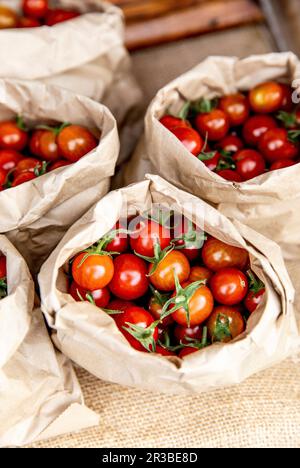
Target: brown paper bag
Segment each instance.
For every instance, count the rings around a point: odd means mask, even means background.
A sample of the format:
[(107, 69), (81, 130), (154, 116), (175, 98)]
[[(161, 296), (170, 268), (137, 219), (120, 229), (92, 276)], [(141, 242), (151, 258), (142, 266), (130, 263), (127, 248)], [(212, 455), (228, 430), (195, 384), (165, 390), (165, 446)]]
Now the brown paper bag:
[[(52, 7), (75, 8), (83, 14), (79, 17), (52, 27), (45, 26), (40, 28), (0, 30), (0, 60), (1, 64), (0, 77), (31, 80), (42, 80), (49, 84), (53, 84), (67, 88), (79, 94), (87, 96), (107, 106), (112, 112), (118, 123), (123, 144), (119, 162), (123, 162), (133, 149), (140, 129), (140, 110), (141, 92), (133, 76), (131, 68), (131, 61), (124, 45), (124, 26), (122, 10), (101, 0), (49, 0)], [(0, 0), (4, 4), (20, 12), (22, 0)]]
[(0, 80), (0, 121), (22, 115), (26, 124), (30, 126), (35, 124), (67, 121), (94, 129), (102, 135), (98, 147), (76, 163), (49, 173), (23, 185), (0, 192), (0, 231), (8, 236), (25, 258), (33, 272), (37, 272), (43, 261), (54, 248), (68, 228), (79, 218), (98, 200), (109, 191), (110, 178), (114, 173), (115, 165), (119, 150), (119, 142), (116, 122), (107, 108), (85, 97), (76, 95), (64, 89), (33, 82), (22, 82), (11, 80)]
[[(98, 202), (87, 214), (72, 227), (41, 269), (39, 279), (42, 301), (42, 308), (49, 325), (53, 330), (53, 339), (62, 352), (90, 372), (102, 379), (128, 386), (133, 386), (149, 390), (170, 393), (202, 392), (240, 382), (251, 375), (284, 359), (300, 345), (293, 308), (294, 291), (282, 259), (281, 252), (277, 245), (236, 221), (231, 222), (216, 210), (201, 200), (174, 187), (157, 176), (148, 176), (148, 180), (111, 193)], [(151, 209), (152, 203), (159, 203), (182, 213), (210, 234), (230, 244), (247, 249), (251, 255), (252, 269), (265, 282), (267, 290), (266, 301), (250, 319), (245, 333), (230, 344), (216, 344), (189, 356), (183, 361), (178, 358), (166, 358), (153, 354), (142, 353), (133, 349), (117, 328), (112, 318), (91, 304), (75, 302), (67, 292), (66, 278), (64, 268), (70, 258), (95, 242), (110, 230), (122, 215), (125, 205), (129, 214)]]
[(8, 296), (0, 301), (0, 446), (22, 445), (52, 435), (56, 435), (98, 424), (98, 416), (84, 406), (80, 388), (69, 361), (59, 353), (55, 353), (47, 332), (40, 309), (33, 311), (34, 303), (34, 285), (25, 261), (7, 239), (0, 235), (0, 251), (7, 257), (7, 274)]
[(296, 56), (291, 53), (273, 54), (254, 56), (244, 59), (225, 57), (210, 57), (193, 69), (160, 90), (149, 107), (145, 120), (145, 134), (144, 141), (138, 149), (125, 171), (125, 183), (144, 179), (145, 172), (154, 171), (177, 186), (198, 196), (217, 206), (225, 215), (239, 220), (283, 246), (287, 259), (300, 254), (300, 239), (299, 235), (300, 223), (300, 186), (298, 182), (300, 175), (300, 164), (278, 172), (271, 172), (241, 184), (228, 182), (209, 170), (203, 163), (189, 153), (171, 132), (161, 125), (158, 120), (168, 111), (175, 114), (181, 109), (184, 99), (193, 101), (205, 97), (209, 99), (214, 97), (246, 90), (266, 80), (281, 80), (296, 86), (300, 85), (300, 62)]

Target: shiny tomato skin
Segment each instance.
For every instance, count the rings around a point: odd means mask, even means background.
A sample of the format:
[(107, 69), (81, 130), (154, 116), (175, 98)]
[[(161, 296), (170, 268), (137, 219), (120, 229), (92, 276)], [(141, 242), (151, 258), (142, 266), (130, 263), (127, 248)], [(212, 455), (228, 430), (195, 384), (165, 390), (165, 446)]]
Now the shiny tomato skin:
[[(160, 304), (154, 295), (150, 300), (149, 305), (149, 311), (155, 320), (160, 320), (163, 310), (163, 305)], [(163, 320), (160, 324), (160, 328), (165, 328), (172, 324), (173, 323), (173, 319), (171, 315), (170, 315), (164, 319)]]
[(17, 151), (22, 151), (25, 147), (28, 141), (28, 134), (23, 130), (19, 128), (16, 122), (10, 121), (0, 122), (0, 148), (5, 149)]
[(206, 321), (212, 312), (214, 307), (214, 299), (212, 294), (210, 290), (207, 286), (200, 286), (189, 300), (190, 323), (188, 323), (186, 311), (182, 308), (173, 313), (172, 316), (175, 322), (184, 327), (189, 327), (191, 328), (201, 324)]
[(0, 150), (0, 169), (9, 172), (16, 168), (17, 164), (20, 162), (23, 157), (22, 154), (16, 151), (12, 150)]
[(176, 127), (171, 129), (171, 131), (176, 137), (185, 147), (189, 152), (195, 156), (198, 156), (199, 154), (202, 150), (204, 146), (204, 142), (200, 135), (193, 129), (192, 128), (184, 127)]
[(226, 137), (221, 140), (218, 144), (218, 149), (225, 151), (225, 152), (234, 153), (243, 149), (244, 148), (244, 144), (243, 142), (238, 136), (234, 135), (227, 135)]
[(2, 5), (0, 5), (0, 30), (3, 29), (9, 29), (16, 28), (18, 24), (18, 20), (17, 15), (14, 10), (6, 6)]
[[(133, 348), (139, 351), (147, 351), (143, 345), (135, 338), (122, 327), (128, 327), (128, 323), (133, 324), (142, 328), (146, 329), (153, 324), (154, 320), (150, 313), (144, 309), (140, 307), (135, 306), (125, 310), (123, 314), (117, 315), (115, 319), (117, 325), (119, 329), (128, 341)], [(155, 343), (158, 339), (158, 330), (157, 326), (154, 330), (153, 336)]]
[(41, 156), (40, 143), (40, 139), (43, 134), (44, 134), (45, 130), (39, 129), (32, 131), (32, 133), (29, 142), (29, 146), (30, 152), (32, 155), (40, 158)]
[(184, 282), (189, 278), (190, 272), (190, 265), (188, 260), (185, 255), (178, 251), (173, 250), (160, 262), (157, 268), (153, 274), (151, 274), (152, 265), (149, 266), (149, 276), (150, 281), (155, 288), (160, 291), (167, 292), (174, 291), (175, 285), (174, 270), (177, 275), (180, 283)]
[(70, 287), (69, 291), (70, 295), (74, 298), (75, 301), (80, 302), (81, 302), (81, 297), (85, 300), (87, 300), (86, 296), (90, 293), (94, 301), (96, 306), (100, 308), (106, 308), (110, 300), (110, 293), (107, 287), (102, 289), (96, 290), (91, 292), (81, 287), (73, 281)]
[(177, 355), (173, 352), (164, 348), (161, 346), (157, 345), (156, 348), (156, 354), (157, 354), (168, 357), (175, 356)]
[(216, 272), (222, 269), (227, 268), (237, 268), (243, 270), (246, 268), (249, 262), (249, 256), (247, 251), (238, 247), (232, 246), (212, 237), (210, 237), (205, 243), (202, 250), (202, 258), (205, 265), (210, 271)]
[(228, 181), (233, 182), (239, 183), (243, 182), (243, 180), (241, 176), (237, 171), (229, 169), (226, 169), (218, 171), (217, 170), (217, 174), (224, 179)]
[(272, 117), (268, 115), (254, 115), (248, 119), (243, 128), (243, 137), (247, 145), (257, 147), (262, 136), (269, 130), (274, 129), (278, 127), (276, 120)]
[(227, 134), (229, 130), (230, 126), (229, 119), (226, 113), (219, 109), (215, 109), (209, 113), (198, 114), (195, 121), (196, 127), (204, 139), (207, 135), (208, 141), (218, 141), (223, 139)]
[(87, 128), (77, 125), (69, 125), (62, 130), (57, 137), (57, 142), (59, 154), (62, 158), (66, 159), (72, 162), (76, 162), (97, 147), (98, 143), (97, 139), (94, 136)]
[(60, 168), (63, 167), (69, 166), (72, 163), (69, 161), (61, 160), (59, 159), (48, 166), (48, 171), (46, 172), (50, 172)]
[(58, 150), (58, 146), (56, 140), (56, 136), (54, 132), (49, 130), (44, 130), (40, 135), (39, 147), (40, 157), (44, 160), (48, 162), (52, 162), (58, 160), (60, 156)]
[(121, 300), (122, 299), (114, 299), (108, 304), (107, 309), (110, 310), (123, 311), (123, 312), (132, 307), (136, 305), (133, 302)]
[[(105, 248), (106, 251), (111, 252), (125, 253), (128, 250), (129, 246), (129, 242), (128, 235), (124, 233), (120, 233), (115, 236), (115, 237)], [(126, 229), (126, 224), (119, 221), (118, 221), (115, 226), (114, 225), (113, 231), (122, 229)]]
[(18, 26), (20, 28), (32, 28), (39, 27), (42, 25), (40, 21), (37, 19), (24, 16), (20, 18), (19, 17)]
[(266, 171), (266, 164), (264, 159), (262, 155), (256, 151), (251, 149), (245, 149), (236, 153), (234, 157), (236, 164), (236, 169), (237, 173), (241, 176), (244, 181), (250, 180), (265, 173)]
[(289, 141), (288, 136), (288, 131), (282, 128), (277, 128), (279, 129), (270, 130), (263, 135), (260, 140), (259, 145), (259, 149), (262, 154), (267, 161), (271, 164), (279, 160), (288, 159), (295, 159), (297, 156), (299, 151), (299, 147), (295, 144)]
[(257, 86), (249, 92), (249, 100), (251, 108), (255, 112), (264, 114), (273, 113), (279, 110), (282, 104), (284, 97), (284, 93), (282, 88), (280, 84), (275, 82), (267, 82)]
[(174, 330), (174, 336), (178, 344), (188, 344), (190, 339), (191, 340), (201, 341), (203, 334), (203, 327), (198, 325), (194, 327), (185, 327), (177, 324)]
[(182, 349), (179, 353), (179, 357), (182, 359), (187, 356), (191, 354), (193, 354), (200, 350), (199, 349), (191, 347), (186, 347)]
[(72, 266), (72, 275), (75, 282), (83, 288), (92, 291), (105, 288), (110, 282), (114, 274), (114, 264), (112, 258), (107, 255), (103, 255), (91, 254), (86, 257), (87, 253), (83, 252), (75, 256)]
[(283, 92), (283, 97), (282, 102), (280, 108), (280, 110), (287, 112), (292, 112), (293, 108), (294, 108), (294, 104), (292, 100), (293, 90), (289, 85), (285, 84), (280, 84), (281, 87)]
[(199, 266), (195, 266), (191, 268), (191, 270), (188, 282), (204, 281), (208, 282), (211, 278), (213, 276), (213, 272), (207, 268), (205, 267)]
[(259, 306), (263, 301), (266, 292), (265, 288), (262, 288), (259, 292), (255, 293), (251, 291), (249, 291), (249, 292), (245, 299), (244, 304), (249, 313), (252, 314)]
[(191, 126), (189, 122), (185, 120), (169, 115), (166, 115), (160, 119), (160, 123), (165, 127), (170, 130), (171, 130), (177, 127), (186, 127), (191, 128)]
[(23, 11), (25, 15), (29, 17), (38, 19), (42, 19), (45, 17), (48, 10), (48, 0), (23, 0)]
[(227, 268), (217, 271), (210, 281), (210, 287), (214, 297), (217, 302), (223, 305), (233, 306), (238, 304), (244, 300), (248, 292), (248, 280), (245, 274), (241, 271), (235, 268)]
[(80, 12), (67, 10), (56, 8), (58, 9), (49, 9), (49, 10), (46, 16), (46, 25), (49, 26), (53, 26), (60, 23), (73, 19), (79, 16), (80, 16)]
[(215, 155), (210, 159), (209, 160), (201, 159), (201, 155), (200, 154), (199, 160), (204, 163), (206, 167), (211, 171), (215, 171), (221, 158), (221, 154), (217, 151), (215, 151)]
[(146, 262), (133, 254), (120, 254), (114, 261), (115, 273), (109, 285), (110, 290), (117, 298), (129, 301), (137, 299), (145, 295), (148, 290), (149, 284), (147, 276), (148, 271)]
[(0, 255), (0, 279), (2, 279), (6, 277), (7, 275), (7, 266), (6, 257), (2, 255)]
[(236, 94), (228, 95), (221, 98), (219, 104), (220, 109), (226, 113), (229, 119), (230, 126), (235, 127), (239, 126), (245, 123), (249, 116), (250, 110), (249, 104), (247, 99), (241, 92)]
[[(208, 333), (210, 337), (213, 342), (218, 341), (225, 342), (223, 343), (229, 342), (237, 337), (242, 334), (245, 330), (245, 323), (243, 318), (241, 314), (236, 307), (218, 306), (214, 310), (209, 319), (207, 323)], [(228, 319), (229, 323), (229, 329), (231, 336), (225, 337), (220, 340), (216, 336), (216, 329), (217, 321), (219, 316), (224, 316), (224, 318), (220, 317), (221, 321), (226, 322)]]
[(33, 171), (23, 171), (15, 176), (13, 181), (12, 183), (12, 187), (15, 187), (21, 185), (25, 183), (33, 180), (37, 178)]
[(17, 164), (15, 168), (14, 174), (14, 178), (15, 178), (19, 175), (24, 172), (32, 172), (32, 173), (37, 169), (41, 169), (42, 167), (42, 162), (37, 159), (33, 158), (25, 158), (20, 160)]
[(285, 160), (279, 160), (273, 163), (270, 168), (270, 171), (278, 170), (290, 167), (295, 165), (298, 164), (298, 161), (287, 159)]
[(139, 222), (136, 226), (135, 232), (130, 235), (130, 245), (132, 250), (140, 255), (150, 257), (154, 257), (154, 249), (155, 245), (158, 241), (161, 248), (163, 250), (169, 246), (171, 241), (171, 235), (170, 230), (151, 220), (144, 219)]

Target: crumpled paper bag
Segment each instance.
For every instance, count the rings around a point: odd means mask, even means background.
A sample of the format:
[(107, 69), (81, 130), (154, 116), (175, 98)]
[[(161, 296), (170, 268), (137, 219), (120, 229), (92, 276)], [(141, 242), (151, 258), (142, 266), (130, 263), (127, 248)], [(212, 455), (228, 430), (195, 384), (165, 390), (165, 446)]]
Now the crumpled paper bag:
[[(237, 221), (232, 222), (212, 207), (198, 198), (176, 188), (157, 176), (147, 176), (148, 180), (110, 193), (100, 201), (80, 220), (71, 228), (41, 269), (39, 280), (42, 302), (42, 309), (51, 328), (54, 342), (64, 354), (99, 378), (124, 385), (137, 387), (148, 390), (175, 394), (191, 392), (201, 392), (241, 382), (249, 376), (286, 358), (299, 347), (299, 338), (294, 313), (294, 291), (283, 261), (280, 249), (277, 245)], [(67, 292), (67, 284), (64, 268), (70, 258), (95, 242), (111, 229), (127, 208), (126, 213), (132, 214), (150, 209), (153, 203), (171, 207), (178, 212), (182, 212), (207, 232), (223, 241), (248, 250), (251, 257), (252, 268), (264, 282), (267, 290), (265, 302), (250, 319), (245, 333), (229, 344), (216, 344), (189, 356), (183, 361), (178, 358), (165, 358), (158, 355), (138, 352), (132, 348), (117, 328), (113, 319), (92, 304), (75, 302)]]
[[(1, 65), (0, 78), (8, 78), (44, 81), (49, 84), (60, 86), (89, 97), (107, 106), (112, 112), (118, 123), (122, 144), (118, 163), (122, 163), (132, 152), (141, 129), (141, 91), (133, 75), (130, 57), (124, 45), (125, 30), (122, 10), (106, 2), (99, 0), (49, 0), (52, 7), (73, 8), (80, 11), (82, 15), (72, 20), (50, 27), (44, 26), (39, 28), (0, 30), (0, 59)], [(4, 4), (20, 12), (21, 6), (21, 0), (0, 0)]]
[(95, 134), (102, 135), (98, 147), (76, 163), (56, 170), (22, 185), (0, 192), (0, 232), (5, 233), (22, 254), (33, 272), (37, 272), (45, 259), (57, 244), (70, 225), (78, 219), (98, 200), (109, 191), (110, 179), (114, 172), (119, 150), (119, 139), (115, 120), (108, 109), (100, 104), (85, 97), (76, 95), (69, 91), (41, 83), (0, 79), (0, 121), (13, 118), (17, 115), (22, 115), (29, 126), (42, 123), (69, 122), (82, 125), (95, 130)]
[(4, 235), (0, 235), (0, 251), (7, 257), (7, 272), (8, 296), (0, 301), (0, 446), (18, 446), (38, 440), (98, 424), (99, 417), (84, 405), (82, 394), (75, 374), (69, 361), (59, 353), (55, 352), (47, 331), (40, 309), (34, 309), (34, 284), (25, 261)]

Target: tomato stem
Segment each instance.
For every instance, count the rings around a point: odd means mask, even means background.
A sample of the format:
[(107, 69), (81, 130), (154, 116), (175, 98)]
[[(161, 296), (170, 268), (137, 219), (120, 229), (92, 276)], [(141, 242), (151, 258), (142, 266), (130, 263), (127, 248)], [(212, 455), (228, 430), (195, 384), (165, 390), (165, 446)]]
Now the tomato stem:
[(166, 257), (175, 248), (173, 244), (169, 245), (169, 246), (162, 250), (161, 247), (160, 242), (158, 238), (155, 239), (154, 250), (154, 257), (143, 256), (135, 251), (134, 250), (135, 255), (152, 264), (154, 264), (153, 265), (150, 271), (149, 276), (153, 275), (157, 269), (159, 265)]
[(154, 321), (148, 328), (144, 328), (137, 325), (126, 322), (127, 327), (121, 327), (126, 331), (137, 340), (138, 340), (143, 347), (149, 352), (156, 352), (156, 343), (154, 338), (154, 334), (155, 330), (159, 323), (159, 321)]
[[(176, 250), (196, 248), (201, 249), (207, 237), (204, 231), (200, 231), (198, 230), (194, 227), (194, 223), (190, 220), (188, 220), (188, 231), (180, 236), (176, 238), (173, 239), (172, 244), (174, 244)], [(176, 247), (176, 242), (178, 242), (179, 241), (184, 241), (183, 245), (177, 245)]]
[(7, 281), (6, 277), (1, 279), (0, 280), (0, 299), (1, 299), (7, 296)]
[(216, 324), (214, 332), (213, 341), (221, 342), (228, 338), (232, 339), (232, 335), (230, 329), (230, 323), (229, 319), (226, 315), (222, 314), (218, 314), (216, 322)]
[(249, 270), (247, 273), (247, 274), (249, 278), (249, 290), (254, 294), (256, 294), (265, 289), (265, 284), (251, 271), (253, 270)]
[(296, 113), (289, 113), (284, 111), (280, 111), (276, 116), (278, 120), (282, 121), (287, 129), (292, 128), (297, 124), (297, 120)]

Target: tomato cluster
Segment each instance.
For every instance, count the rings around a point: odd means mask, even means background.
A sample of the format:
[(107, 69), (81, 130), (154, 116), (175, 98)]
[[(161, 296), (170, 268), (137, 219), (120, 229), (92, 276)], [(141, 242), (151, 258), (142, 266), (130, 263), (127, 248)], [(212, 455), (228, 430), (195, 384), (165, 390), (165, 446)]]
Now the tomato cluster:
[(155, 352), (162, 355), (183, 357), (199, 350), (217, 341), (228, 342), (244, 332), (247, 319), (263, 301), (265, 290), (264, 285), (251, 270), (248, 251), (224, 243), (206, 234), (187, 218), (173, 213), (169, 216), (139, 215), (133, 218), (120, 220), (110, 232), (91, 247), (79, 253), (70, 260), (69, 277), (69, 293), (77, 301), (88, 301), (112, 315), (119, 329), (136, 350), (147, 352)]
[(0, 191), (20, 185), (44, 174), (51, 171), (75, 162), (91, 151), (98, 145), (98, 141), (92, 133), (84, 127), (77, 125), (63, 124), (58, 127), (53, 127), (41, 125), (30, 131), (24, 125), (23, 121), (20, 117), (13, 121), (6, 121), (0, 122)]
[(7, 296), (7, 280), (6, 261), (6, 257), (1, 254), (0, 255), (0, 299), (1, 299)]
[(300, 129), (300, 110), (293, 104), (292, 97), (293, 90), (286, 84), (274, 82), (267, 82), (259, 85), (247, 93), (238, 93), (211, 100), (202, 99), (198, 102), (185, 104), (178, 118), (168, 114), (161, 118), (160, 122), (174, 134), (190, 152), (206, 165), (210, 170), (227, 180), (239, 183), (250, 180), (267, 172), (290, 167), (298, 163), (300, 159), (299, 145)]
[(0, 29), (23, 28), (30, 28), (39, 27), (43, 25), (52, 26), (80, 16), (79, 12), (73, 9), (49, 8), (49, 0), (23, 0), (22, 7), (22, 16), (18, 15), (14, 10), (4, 5), (0, 5)]

